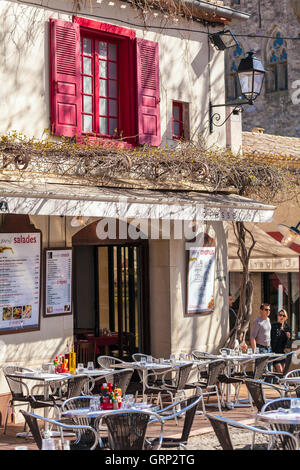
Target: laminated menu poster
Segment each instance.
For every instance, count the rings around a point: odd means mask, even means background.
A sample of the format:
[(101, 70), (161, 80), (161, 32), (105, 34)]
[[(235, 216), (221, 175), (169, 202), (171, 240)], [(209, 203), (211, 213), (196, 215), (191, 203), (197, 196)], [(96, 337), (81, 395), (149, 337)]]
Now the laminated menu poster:
[(37, 232), (35, 233), (0, 233), (0, 333), (14, 331), (20, 331), (24, 329), (39, 329), (40, 297), (40, 278), (41, 256), (41, 234)]
[(71, 314), (72, 310), (72, 249), (45, 249), (46, 261), (45, 294), (45, 307), (44, 316), (62, 315)]
[(199, 313), (209, 313), (214, 311), (214, 289), (215, 267), (215, 247), (208, 246), (206, 247), (196, 247), (189, 250), (187, 285), (187, 309), (186, 314), (189, 315)]

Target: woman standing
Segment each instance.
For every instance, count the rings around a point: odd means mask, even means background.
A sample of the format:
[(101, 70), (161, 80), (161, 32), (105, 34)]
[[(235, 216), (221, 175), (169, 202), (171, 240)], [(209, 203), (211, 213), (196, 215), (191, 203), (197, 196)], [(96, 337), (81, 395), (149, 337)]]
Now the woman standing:
[[(277, 319), (278, 321), (271, 326), (271, 344), (272, 352), (276, 353), (280, 353), (284, 354), (285, 350), (290, 339), (290, 329), (286, 322), (287, 322), (288, 316), (286, 310), (281, 309), (278, 314)], [(275, 361), (274, 363), (275, 371), (281, 373), (283, 372), (285, 360)]]

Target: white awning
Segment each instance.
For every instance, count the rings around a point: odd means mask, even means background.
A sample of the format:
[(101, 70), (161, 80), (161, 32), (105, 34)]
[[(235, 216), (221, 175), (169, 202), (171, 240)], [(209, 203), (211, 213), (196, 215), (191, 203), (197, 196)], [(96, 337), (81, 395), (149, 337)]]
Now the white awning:
[(1, 182), (0, 193), (0, 200), (5, 200), (8, 204), (8, 213), (36, 215), (50, 215), (77, 216), (146, 219), (194, 220), (271, 222), (273, 218), (275, 207), (233, 194), (215, 194), (192, 191), (162, 191), (119, 188), (95, 187), (48, 183), (33, 184), (26, 182)]
[[(299, 272), (299, 256), (291, 249), (283, 246), (254, 223), (247, 223), (246, 226), (252, 234), (256, 242), (249, 261), (249, 270), (252, 272)], [(228, 270), (232, 272), (237, 271), (242, 271), (242, 266), (237, 254), (238, 244), (233, 229), (232, 224), (228, 224)], [(246, 236), (246, 244), (249, 248), (251, 242), (250, 237)]]

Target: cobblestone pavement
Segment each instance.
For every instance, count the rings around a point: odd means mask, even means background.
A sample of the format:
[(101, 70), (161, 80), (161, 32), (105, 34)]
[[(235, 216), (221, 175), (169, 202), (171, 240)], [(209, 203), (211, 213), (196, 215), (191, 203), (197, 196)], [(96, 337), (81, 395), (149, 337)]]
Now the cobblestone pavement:
[[(199, 436), (190, 437), (187, 448), (189, 450), (222, 450), (222, 449), (214, 433), (207, 433)], [(230, 433), (234, 447), (234, 448), (245, 449), (249, 449), (252, 442), (253, 433), (251, 432), (236, 430), (231, 430)], [(255, 450), (267, 450), (267, 437), (260, 435), (256, 435), (255, 442)]]

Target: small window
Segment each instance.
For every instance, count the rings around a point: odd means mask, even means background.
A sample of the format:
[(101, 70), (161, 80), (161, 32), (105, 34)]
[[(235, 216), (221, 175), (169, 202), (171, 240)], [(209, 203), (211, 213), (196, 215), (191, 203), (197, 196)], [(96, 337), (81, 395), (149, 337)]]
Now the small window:
[(266, 55), (267, 55), (266, 66), (267, 71), (266, 78), (266, 92), (269, 93), (280, 91), (288, 89), (288, 62), (287, 45), (285, 40), (281, 37), (281, 33), (276, 33), (276, 39), (268, 43)]
[(189, 115), (189, 104), (184, 102), (175, 102), (174, 100), (172, 107), (172, 138), (176, 140), (190, 140)]
[(172, 123), (173, 127), (172, 128), (173, 139), (182, 139), (184, 138), (183, 125), (183, 104), (178, 102), (173, 102)]

